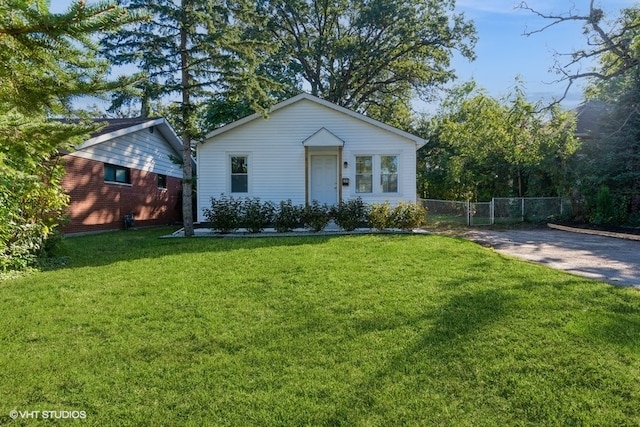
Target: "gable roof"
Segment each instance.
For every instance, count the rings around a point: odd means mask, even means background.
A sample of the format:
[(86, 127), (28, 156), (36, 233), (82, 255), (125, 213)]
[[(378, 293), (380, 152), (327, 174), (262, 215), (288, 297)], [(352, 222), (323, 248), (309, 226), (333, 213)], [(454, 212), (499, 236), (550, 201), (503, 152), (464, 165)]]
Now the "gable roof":
[[(341, 106), (306, 93), (302, 93), (275, 105), (271, 108), (270, 113), (272, 113), (293, 105), (301, 101), (305, 100), (333, 110), (359, 120), (415, 142), (417, 149), (426, 144), (426, 140), (374, 119)], [(212, 138), (256, 120), (265, 118), (262, 114), (256, 113), (216, 129), (207, 134), (204, 141), (198, 142), (201, 144)]]
[(302, 142), (302, 146), (315, 146), (319, 147), (324, 146), (345, 146), (345, 141), (341, 139), (328, 130), (324, 126), (317, 131), (303, 141)]
[(160, 117), (151, 118), (147, 117), (140, 117), (136, 118), (110, 119), (94, 119), (94, 122), (101, 123), (106, 123), (106, 126), (92, 134), (90, 138), (75, 148), (78, 150), (90, 147), (97, 144), (131, 133), (150, 128), (154, 126), (176, 152), (181, 154), (183, 145), (182, 142), (168, 122), (164, 118)]
[[(110, 140), (115, 138), (145, 129), (153, 128), (162, 136), (177, 155), (182, 159), (183, 151), (183, 146), (182, 141), (177, 135), (169, 123), (163, 117), (139, 117), (135, 118), (101, 118), (91, 119), (95, 123), (105, 123), (105, 126), (89, 135), (91, 137), (81, 144), (75, 147), (75, 151), (71, 153), (65, 150), (60, 153), (77, 155), (82, 150)], [(76, 123), (80, 120), (74, 119), (55, 119), (66, 123)], [(192, 166), (195, 170), (196, 164), (195, 159), (191, 155), (191, 160)]]

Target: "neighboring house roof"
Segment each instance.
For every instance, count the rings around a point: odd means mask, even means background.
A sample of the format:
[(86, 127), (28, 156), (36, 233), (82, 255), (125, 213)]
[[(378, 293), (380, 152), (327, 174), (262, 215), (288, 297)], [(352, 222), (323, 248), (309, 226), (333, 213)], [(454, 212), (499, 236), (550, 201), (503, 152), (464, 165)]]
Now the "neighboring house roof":
[(137, 117), (139, 118), (107, 119), (93, 119), (98, 123), (106, 123), (106, 126), (91, 135), (91, 137), (83, 143), (75, 148), (79, 150), (95, 145), (108, 140), (154, 126), (177, 153), (182, 153), (182, 142), (168, 122), (163, 118)]
[[(414, 135), (364, 115), (306, 93), (302, 93), (277, 104), (271, 108), (270, 113), (286, 108), (304, 100), (313, 102), (317, 104), (362, 121), (415, 142), (417, 148), (422, 147), (428, 141)], [(206, 135), (205, 140), (199, 143), (201, 144), (212, 138), (236, 128), (258, 119), (264, 119), (264, 115), (256, 113), (226, 125), (215, 130)]]
[[(146, 129), (152, 128), (159, 133), (175, 153), (177, 157), (181, 157), (183, 149), (182, 141), (177, 135), (169, 123), (163, 117), (139, 117), (135, 118), (97, 118), (92, 120), (96, 123), (105, 123), (105, 126), (90, 135), (90, 138), (75, 147), (76, 151), (72, 153), (64, 152), (64, 154), (69, 154), (80, 155), (85, 150), (105, 142)], [(60, 120), (68, 123), (77, 122), (76, 120)], [(192, 157), (192, 164), (195, 169), (195, 161)]]
[(577, 121), (576, 126), (576, 137), (589, 138), (597, 136), (604, 132), (605, 117), (611, 110), (612, 106), (605, 102), (596, 100), (592, 100), (584, 103), (579, 106), (574, 110), (576, 114)]

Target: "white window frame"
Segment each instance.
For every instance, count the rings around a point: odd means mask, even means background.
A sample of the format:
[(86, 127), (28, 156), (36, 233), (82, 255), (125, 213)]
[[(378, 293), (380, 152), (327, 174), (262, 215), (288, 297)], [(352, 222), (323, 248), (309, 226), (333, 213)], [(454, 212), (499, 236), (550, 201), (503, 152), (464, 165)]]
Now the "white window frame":
[[(396, 154), (381, 154), (379, 157), (379, 169), (378, 174), (380, 186), (380, 192), (384, 194), (400, 194), (400, 156)], [(396, 173), (395, 171), (396, 179), (396, 191), (383, 191), (382, 179), (383, 175), (382, 166), (382, 157), (396, 157)]]
[[(355, 177), (354, 182), (354, 190), (356, 194), (373, 194), (375, 191), (375, 156), (370, 154), (365, 155), (355, 155), (354, 158), (355, 159), (354, 164)], [(358, 191), (358, 175), (359, 175), (357, 170), (358, 162), (357, 163), (358, 158), (365, 158), (367, 157), (371, 158), (372, 165), (371, 166), (371, 191), (364, 191), (362, 192)]]
[[(251, 193), (252, 185), (251, 186), (252, 180), (252, 164), (251, 157), (250, 153), (243, 152), (233, 152), (231, 153), (227, 153), (226, 162), (226, 168), (227, 186), (228, 194), (235, 195), (242, 195), (246, 196)], [(247, 192), (232, 192), (232, 157), (246, 157), (247, 177)]]
[[(393, 195), (394, 196), (400, 196), (402, 192), (402, 157), (400, 153), (387, 153), (355, 152), (352, 155), (354, 165), (353, 170), (354, 188), (353, 190), (354, 194), (369, 197), (373, 196), (377, 197)], [(372, 169), (372, 192), (358, 192), (356, 183), (357, 169), (357, 163), (356, 159), (359, 157), (371, 157), (373, 162)], [(397, 157), (397, 191), (393, 192), (383, 192), (382, 182), (382, 157)]]

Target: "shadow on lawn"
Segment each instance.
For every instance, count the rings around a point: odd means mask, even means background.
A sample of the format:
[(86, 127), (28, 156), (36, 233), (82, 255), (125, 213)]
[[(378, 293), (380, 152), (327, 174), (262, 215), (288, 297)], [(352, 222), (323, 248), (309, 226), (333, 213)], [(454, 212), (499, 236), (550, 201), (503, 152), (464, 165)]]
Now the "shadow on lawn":
[(271, 247), (284, 246), (290, 247), (295, 246), (325, 243), (338, 236), (320, 236), (311, 234), (303, 237), (272, 237), (250, 238), (159, 238), (171, 233), (170, 229), (154, 229), (156, 230), (122, 231), (86, 236), (73, 237), (65, 239), (61, 255), (70, 261), (54, 269), (103, 266), (123, 261), (131, 261), (140, 259), (157, 258), (169, 255), (193, 254), (213, 252), (223, 252), (239, 250), (247, 250)]
[[(363, 420), (357, 418), (367, 417), (381, 407), (376, 408), (378, 397), (399, 386), (421, 392), (431, 389), (445, 397), (452, 397), (455, 391), (446, 389), (451, 379), (458, 384), (466, 376), (472, 377), (475, 367), (471, 365), (477, 355), (474, 349), (478, 342), (485, 340), (481, 332), (501, 320), (511, 312), (510, 297), (500, 289), (473, 289), (473, 283), (469, 280), (462, 280), (450, 284), (456, 288), (467, 287), (468, 290), (457, 292), (443, 305), (394, 327), (411, 327), (423, 332), (413, 341), (408, 343), (375, 372), (370, 375), (364, 382), (357, 384), (349, 395), (354, 397), (344, 402), (328, 423), (337, 425), (348, 424), (358, 424)], [(362, 333), (375, 332), (377, 328), (373, 327), (369, 331), (361, 329)], [(386, 325), (387, 330), (395, 326)]]

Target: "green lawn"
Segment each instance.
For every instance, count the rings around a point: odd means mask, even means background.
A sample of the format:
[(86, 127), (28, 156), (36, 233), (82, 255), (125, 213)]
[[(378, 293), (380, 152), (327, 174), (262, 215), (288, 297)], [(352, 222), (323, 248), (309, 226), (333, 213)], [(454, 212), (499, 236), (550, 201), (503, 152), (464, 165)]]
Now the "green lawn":
[(357, 426), (426, 425), (484, 426), (539, 425), (640, 425), (640, 291), (617, 288), (508, 258), (464, 240), (438, 236), (372, 235), (333, 237), (222, 239), (157, 239), (165, 230), (112, 233), (65, 240), (69, 267), (0, 282), (0, 425), (33, 425), (34, 419), (10, 419), (10, 411), (86, 411), (84, 425)]

